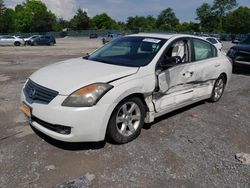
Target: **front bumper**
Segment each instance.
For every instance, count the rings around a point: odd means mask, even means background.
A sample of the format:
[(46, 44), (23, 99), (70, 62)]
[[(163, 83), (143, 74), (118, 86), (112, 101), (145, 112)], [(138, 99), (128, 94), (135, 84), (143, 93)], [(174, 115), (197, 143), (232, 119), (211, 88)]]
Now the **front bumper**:
[[(115, 105), (104, 104), (91, 107), (83, 107), (79, 108), (65, 107), (61, 106), (62, 102), (68, 97), (59, 95), (52, 100), (49, 104), (29, 103), (25, 95), (22, 91), (21, 100), (31, 107), (32, 111), (31, 112), (30, 125), (41, 132), (57, 140), (69, 142), (95, 142), (104, 140), (109, 119)], [(45, 122), (51, 126), (61, 126), (70, 127), (70, 131), (69, 134), (62, 134), (47, 127), (41, 122)]]

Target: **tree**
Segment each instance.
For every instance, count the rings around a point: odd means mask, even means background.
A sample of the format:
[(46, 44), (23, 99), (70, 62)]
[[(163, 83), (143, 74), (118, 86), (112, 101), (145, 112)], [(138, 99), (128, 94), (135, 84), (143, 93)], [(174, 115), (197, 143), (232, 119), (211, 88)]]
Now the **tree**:
[(121, 30), (127, 30), (127, 26), (126, 23), (120, 21), (118, 22), (117, 23), (118, 29)]
[(66, 20), (62, 19), (64, 18), (61, 18), (57, 19), (56, 27), (56, 31), (61, 31), (66, 28), (69, 28), (70, 26), (70, 22)]
[(199, 24), (197, 23), (191, 22), (187, 23), (189, 22), (183, 22), (185, 23), (181, 23), (176, 26), (176, 31), (179, 32), (198, 32), (200, 31)]
[(92, 18), (93, 23), (96, 29), (117, 29), (118, 27), (117, 23), (109, 16), (105, 13), (104, 13), (97, 15)]
[(225, 31), (229, 33), (240, 34), (245, 34), (250, 33), (250, 8), (246, 7), (239, 7), (239, 8), (232, 12), (228, 13), (229, 14), (225, 17), (225, 21), (224, 28), (225, 26)]
[(166, 8), (168, 9), (163, 10), (160, 14), (157, 19), (156, 26), (157, 24), (158, 29), (166, 30), (167, 31), (171, 31), (175, 30), (176, 25), (179, 24), (179, 20), (177, 18), (175, 14), (171, 8)]
[(10, 9), (5, 7), (3, 0), (0, 0), (0, 33), (5, 33), (14, 32), (15, 30), (15, 14), (14, 10)]
[(226, 14), (237, 6), (237, 1), (235, 0), (214, 0), (213, 4), (211, 5), (207, 3), (203, 3), (201, 6), (196, 9), (197, 19), (200, 20), (200, 23), (203, 31), (214, 32), (223, 32), (223, 21), (225, 18)]
[(136, 16), (134, 17), (128, 17), (127, 22), (127, 28), (131, 30), (139, 30), (137, 31), (151, 30), (155, 29), (156, 19), (152, 16), (145, 17), (141, 16)]
[(4, 4), (3, 0), (0, 0), (0, 33), (3, 33), (4, 25), (3, 24), (4, 20), (3, 16), (6, 9), (5, 5)]
[(217, 30), (218, 28), (219, 20), (218, 16), (214, 13), (213, 8), (212, 6), (207, 3), (203, 3), (201, 6), (196, 9), (197, 19), (198, 20), (200, 20), (201, 30), (203, 31), (212, 32)]
[(212, 8), (214, 13), (218, 16), (219, 22), (219, 30), (222, 31), (223, 25), (223, 20), (226, 15), (226, 13), (230, 11), (236, 7), (237, 7), (237, 0), (214, 0)]
[(16, 29), (17, 31), (26, 32), (44, 32), (53, 31), (56, 24), (56, 16), (50, 11), (48, 11), (46, 5), (39, 0), (26, 0), (26, 2), (21, 5), (17, 5), (16, 10)]
[(88, 16), (86, 11), (83, 11), (83, 10), (79, 8), (77, 11), (76, 15), (71, 19), (70, 24), (72, 29), (77, 30), (83, 30), (90, 29), (92, 24), (91, 25), (91, 20)]
[(0, 0), (0, 16), (3, 15), (4, 12), (6, 8), (3, 0)]
[(3, 18), (3, 23), (2, 21), (3, 27), (2, 32), (5, 33), (11, 33), (15, 32), (15, 11), (13, 9), (7, 8), (4, 13)]
[(213, 12), (214, 10), (217, 14), (217, 15), (221, 17), (226, 15), (227, 12), (230, 11), (236, 7), (237, 7), (237, 0), (214, 0), (212, 8), (213, 8)]

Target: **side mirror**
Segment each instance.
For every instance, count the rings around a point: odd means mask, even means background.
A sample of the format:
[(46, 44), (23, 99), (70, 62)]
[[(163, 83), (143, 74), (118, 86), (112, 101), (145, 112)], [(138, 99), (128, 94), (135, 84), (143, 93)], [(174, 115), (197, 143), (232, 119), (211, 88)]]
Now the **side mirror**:
[(89, 53), (85, 53), (87, 54), (81, 58), (85, 59), (88, 59), (90, 55)]
[(180, 56), (174, 56), (170, 57), (166, 59), (160, 63), (160, 66), (164, 68), (169, 68), (174, 66), (180, 63), (181, 63), (182, 60)]

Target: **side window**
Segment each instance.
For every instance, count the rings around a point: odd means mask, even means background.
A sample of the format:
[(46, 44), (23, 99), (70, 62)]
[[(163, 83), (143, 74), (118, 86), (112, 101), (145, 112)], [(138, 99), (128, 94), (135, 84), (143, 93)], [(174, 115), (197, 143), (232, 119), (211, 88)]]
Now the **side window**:
[(195, 61), (205, 60), (206, 59), (214, 57), (217, 55), (215, 47), (211, 44), (210, 44), (207, 42), (197, 39), (193, 39), (194, 50), (195, 56)]
[(181, 59), (181, 61), (177, 63), (185, 63), (190, 62), (191, 58), (190, 47), (190, 41), (186, 39), (182, 40), (179, 40), (175, 42), (172, 44), (171, 45), (164, 54), (163, 60), (167, 60), (169, 58), (177, 56)]

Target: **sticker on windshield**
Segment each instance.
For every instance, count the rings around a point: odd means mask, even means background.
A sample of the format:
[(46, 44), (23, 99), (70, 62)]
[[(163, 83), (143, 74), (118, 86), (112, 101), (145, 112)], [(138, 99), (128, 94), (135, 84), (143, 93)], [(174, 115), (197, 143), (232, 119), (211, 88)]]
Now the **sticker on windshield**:
[(143, 38), (143, 42), (157, 43), (157, 44), (162, 41), (158, 39), (149, 38), (145, 38), (144, 40)]

